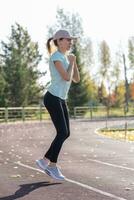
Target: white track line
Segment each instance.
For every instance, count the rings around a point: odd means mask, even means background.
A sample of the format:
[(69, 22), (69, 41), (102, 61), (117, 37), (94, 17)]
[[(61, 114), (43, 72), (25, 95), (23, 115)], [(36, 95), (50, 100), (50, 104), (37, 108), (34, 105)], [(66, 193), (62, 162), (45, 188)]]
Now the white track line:
[(114, 164), (101, 161), (93, 159), (88, 159), (89, 161), (94, 162), (105, 165), (110, 166), (117, 168), (121, 168), (122, 169), (134, 171), (134, 168), (131, 168), (119, 165)]
[[(112, 198), (116, 200), (128, 200), (121, 197), (119, 197), (113, 194), (103, 191), (93, 187), (79, 182), (69, 179), (66, 178), (66, 182), (67, 181), (71, 183), (73, 183), (80, 186), (95, 192), (108, 197)], [(39, 169), (32, 167), (28, 165), (26, 165), (20, 162), (16, 162), (14, 163), (23, 167), (37, 171), (38, 171), (44, 174), (44, 172)]]

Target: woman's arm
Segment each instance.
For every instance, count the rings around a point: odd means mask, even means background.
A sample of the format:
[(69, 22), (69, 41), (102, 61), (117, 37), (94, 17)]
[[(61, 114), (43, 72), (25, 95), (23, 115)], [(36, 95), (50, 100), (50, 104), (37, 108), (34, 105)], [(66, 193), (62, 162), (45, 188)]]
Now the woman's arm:
[(72, 54), (71, 53), (68, 57), (69, 62), (72, 63), (73, 63), (73, 71), (72, 78), (73, 82), (78, 83), (80, 81), (80, 77), (79, 72), (76, 61), (76, 56)]
[(74, 82), (77, 83), (80, 81), (80, 77), (78, 69), (76, 62), (76, 58), (75, 56), (71, 54), (71, 55), (68, 56), (69, 64), (67, 71), (63, 68), (62, 63), (59, 61), (54, 61), (55, 66), (57, 70), (60, 74), (63, 79), (67, 81), (70, 81), (72, 78)]
[(70, 63), (67, 71), (63, 68), (62, 63), (59, 61), (54, 61), (55, 66), (57, 70), (60, 74), (61, 76), (64, 80), (69, 81), (72, 79), (74, 65), (75, 64), (71, 61)]
[(80, 80), (80, 76), (79, 71), (77, 65), (76, 60), (75, 58), (74, 65), (73, 78), (73, 82), (78, 83)]

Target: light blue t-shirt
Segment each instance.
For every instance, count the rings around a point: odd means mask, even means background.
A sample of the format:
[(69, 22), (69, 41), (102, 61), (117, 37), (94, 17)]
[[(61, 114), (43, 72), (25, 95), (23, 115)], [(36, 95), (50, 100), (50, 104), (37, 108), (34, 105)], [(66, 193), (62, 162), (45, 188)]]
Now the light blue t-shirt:
[(49, 66), (51, 79), (51, 83), (48, 89), (49, 92), (53, 95), (61, 98), (62, 99), (67, 99), (69, 89), (71, 84), (71, 80), (69, 81), (64, 80), (61, 76), (57, 69), (56, 68), (54, 64), (54, 61), (60, 61), (62, 64), (65, 70), (67, 70), (69, 65), (69, 62), (66, 56), (60, 52), (58, 51), (57, 51), (53, 53), (50, 58), (49, 62)]

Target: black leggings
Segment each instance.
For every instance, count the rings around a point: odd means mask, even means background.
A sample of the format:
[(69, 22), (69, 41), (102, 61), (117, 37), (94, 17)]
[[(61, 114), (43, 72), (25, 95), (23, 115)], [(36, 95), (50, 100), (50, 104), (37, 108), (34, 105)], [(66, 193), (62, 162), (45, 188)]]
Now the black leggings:
[(49, 92), (47, 92), (44, 97), (44, 104), (50, 115), (53, 123), (56, 129), (57, 134), (50, 146), (50, 147), (46, 153), (45, 156), (47, 158), (52, 162), (57, 162), (58, 156), (62, 146), (63, 142), (69, 137), (70, 133), (69, 121), (69, 117), (67, 107), (65, 100), (60, 99), (60, 98), (53, 95)]

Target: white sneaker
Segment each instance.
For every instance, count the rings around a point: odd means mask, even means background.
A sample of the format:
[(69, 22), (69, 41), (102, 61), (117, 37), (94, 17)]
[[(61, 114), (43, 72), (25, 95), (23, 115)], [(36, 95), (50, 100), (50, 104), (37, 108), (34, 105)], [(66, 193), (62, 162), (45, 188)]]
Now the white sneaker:
[(41, 160), (36, 160), (36, 163), (39, 168), (44, 171), (47, 167), (48, 166), (48, 162), (43, 159), (39, 159)]
[(47, 168), (45, 170), (46, 173), (53, 178), (57, 180), (62, 180), (60, 181), (65, 180), (65, 176), (63, 176), (58, 167), (51, 167), (47, 166)]

